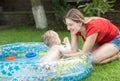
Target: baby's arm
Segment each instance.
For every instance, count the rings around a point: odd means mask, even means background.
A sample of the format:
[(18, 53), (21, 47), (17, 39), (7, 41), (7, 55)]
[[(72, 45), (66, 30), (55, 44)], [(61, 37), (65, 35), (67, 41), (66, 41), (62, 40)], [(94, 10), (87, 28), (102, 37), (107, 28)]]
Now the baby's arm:
[(59, 49), (62, 54), (71, 53), (71, 45), (68, 38), (69, 37), (65, 37), (63, 42), (65, 45), (66, 46), (61, 46)]
[(70, 42), (68, 38), (69, 37), (65, 37), (63, 41), (63, 42), (67, 47), (67, 45), (70, 46)]

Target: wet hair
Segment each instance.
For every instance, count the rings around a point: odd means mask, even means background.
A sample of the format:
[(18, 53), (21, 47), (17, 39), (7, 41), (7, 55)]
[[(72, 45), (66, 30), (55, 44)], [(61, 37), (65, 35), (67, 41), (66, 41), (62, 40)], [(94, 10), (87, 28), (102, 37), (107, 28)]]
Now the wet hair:
[(56, 32), (52, 30), (49, 30), (43, 34), (42, 37), (43, 42), (49, 46), (54, 43), (55, 38), (56, 40), (57, 33)]
[(72, 9), (69, 10), (64, 19), (65, 21), (65, 18), (71, 19), (73, 21), (79, 23), (77, 22), (81, 22), (85, 24), (86, 24), (85, 21), (84, 15), (77, 9), (72, 8)]

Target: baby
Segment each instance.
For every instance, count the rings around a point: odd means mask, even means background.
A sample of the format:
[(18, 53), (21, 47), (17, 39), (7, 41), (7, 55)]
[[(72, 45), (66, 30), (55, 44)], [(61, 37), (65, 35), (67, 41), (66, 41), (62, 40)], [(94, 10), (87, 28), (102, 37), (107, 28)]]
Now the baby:
[(66, 38), (65, 36), (63, 43), (66, 45), (62, 45), (61, 42), (61, 41), (58, 35), (55, 31), (51, 30), (48, 30), (47, 33), (46, 31), (42, 37), (43, 42), (49, 46), (48, 52), (40, 59), (40, 62), (45, 62), (56, 61), (63, 57), (63, 54), (67, 54), (71, 52), (71, 47), (70, 43), (67, 36)]

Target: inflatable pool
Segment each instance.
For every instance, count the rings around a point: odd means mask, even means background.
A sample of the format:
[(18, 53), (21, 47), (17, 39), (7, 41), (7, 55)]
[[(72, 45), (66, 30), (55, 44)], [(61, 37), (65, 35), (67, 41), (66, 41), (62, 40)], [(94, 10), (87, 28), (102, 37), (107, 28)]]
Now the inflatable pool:
[(40, 42), (25, 42), (27, 43), (21, 42), (17, 42), (19, 43), (14, 43), (10, 44), (0, 45), (0, 81), (77, 81), (87, 77), (91, 72), (92, 71), (92, 67), (91, 62), (92, 58), (91, 54), (83, 55), (79, 57), (74, 57), (61, 59), (60, 61), (50, 62), (46, 62), (40, 63), (39, 60), (43, 55), (47, 52), (48, 48), (44, 43)]

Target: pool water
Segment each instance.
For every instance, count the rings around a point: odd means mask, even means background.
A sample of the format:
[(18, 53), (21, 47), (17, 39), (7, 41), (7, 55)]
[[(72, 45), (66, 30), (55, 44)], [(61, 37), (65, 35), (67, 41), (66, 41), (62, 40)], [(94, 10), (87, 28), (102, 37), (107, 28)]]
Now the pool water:
[(14, 56), (16, 61), (16, 59), (26, 58), (30, 58), (30, 55), (40, 56), (42, 56), (38, 54), (42, 53), (41, 54), (45, 52), (47, 52), (48, 48), (44, 43), (34, 42), (31, 42), (27, 43), (17, 43), (2, 45), (0, 47), (0, 51), (1, 49), (0, 54), (0, 61), (6, 61), (6, 58), (10, 56)]

